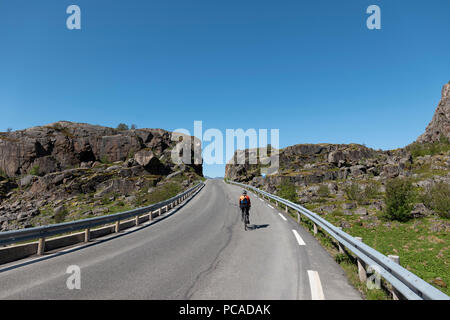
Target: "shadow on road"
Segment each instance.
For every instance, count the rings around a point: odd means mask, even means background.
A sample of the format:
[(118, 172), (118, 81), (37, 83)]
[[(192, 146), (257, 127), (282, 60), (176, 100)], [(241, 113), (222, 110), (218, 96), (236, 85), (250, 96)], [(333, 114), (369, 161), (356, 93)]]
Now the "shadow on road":
[(247, 227), (251, 230), (255, 230), (263, 228), (265, 228), (269, 227), (269, 224), (256, 225), (254, 224), (255, 225), (250, 225)]

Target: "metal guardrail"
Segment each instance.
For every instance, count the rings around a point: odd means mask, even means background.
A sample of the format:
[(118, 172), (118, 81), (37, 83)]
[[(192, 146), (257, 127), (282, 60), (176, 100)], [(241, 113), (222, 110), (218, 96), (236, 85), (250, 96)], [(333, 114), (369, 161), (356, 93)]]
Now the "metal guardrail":
[(370, 266), (395, 288), (399, 293), (409, 300), (449, 300), (450, 297), (445, 294), (411, 272), (401, 266), (386, 256), (348, 234), (324, 219), (313, 212), (297, 204), (264, 191), (252, 186), (228, 180), (227, 182), (253, 191), (278, 202), (296, 211), (298, 215), (302, 214), (325, 231), (340, 244), (344, 246), (368, 266)]
[(84, 219), (71, 222), (50, 225), (11, 231), (0, 232), (0, 245), (5, 245), (35, 239), (44, 239), (51, 236), (61, 234), (82, 230), (88, 230), (95, 227), (125, 220), (134, 217), (147, 214), (170, 205), (178, 201), (184, 200), (192, 194), (205, 184), (201, 182), (195, 186), (171, 198), (161, 202), (144, 207), (124, 212), (117, 213), (105, 216)]

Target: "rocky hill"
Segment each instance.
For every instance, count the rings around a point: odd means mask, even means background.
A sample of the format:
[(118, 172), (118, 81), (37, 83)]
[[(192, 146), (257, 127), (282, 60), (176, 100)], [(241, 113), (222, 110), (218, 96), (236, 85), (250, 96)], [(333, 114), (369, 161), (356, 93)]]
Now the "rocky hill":
[[(99, 126), (61, 121), (44, 126), (35, 127), (24, 130), (0, 134), (0, 231), (64, 221), (105, 214), (150, 203), (172, 195), (191, 185), (202, 177), (202, 165), (177, 165), (171, 162), (171, 152), (175, 145), (171, 138), (171, 133), (161, 129), (120, 130)], [(192, 143), (200, 142), (193, 139)]]
[[(433, 119), (426, 129), (425, 133), (418, 138), (417, 142), (403, 148), (385, 151), (372, 149), (362, 145), (354, 144), (301, 144), (292, 146), (279, 150), (279, 159), (280, 167), (277, 174), (262, 176), (260, 171), (265, 165), (248, 163), (249, 154), (259, 150), (245, 150), (247, 162), (243, 164), (226, 164), (225, 178), (237, 181), (250, 183), (257, 186), (262, 186), (267, 190), (273, 193), (283, 181), (288, 181), (299, 187), (303, 187), (328, 182), (338, 182), (347, 184), (353, 181), (363, 181), (367, 180), (382, 181), (390, 178), (401, 177), (415, 177), (415, 170), (421, 167), (449, 169), (448, 141), (450, 137), (450, 84), (444, 84), (442, 91), (442, 98), (437, 108)], [(441, 179), (448, 182), (448, 178), (445, 174)], [(234, 160), (238, 157), (235, 153)], [(332, 192), (336, 187), (331, 187)]]
[[(279, 150), (279, 161), (280, 167), (277, 174), (261, 175), (264, 165), (248, 163), (249, 156), (252, 152), (258, 154), (259, 150), (245, 150), (246, 164), (226, 164), (225, 179), (248, 183), (272, 193), (279, 193), (282, 186), (291, 185), (295, 190), (295, 201), (315, 209), (325, 215), (336, 212), (352, 215), (356, 213), (361, 219), (371, 221), (372, 227), (382, 222), (377, 217), (385, 208), (384, 197), (387, 181), (397, 178), (409, 178), (420, 194), (426, 193), (432, 186), (441, 183), (448, 188), (450, 184), (450, 84), (445, 84), (442, 90), (442, 97), (432, 121), (416, 142), (403, 148), (388, 151), (376, 150), (357, 144), (299, 144)], [(417, 216), (432, 214), (434, 209), (418, 200), (412, 213)], [(445, 216), (450, 216), (450, 204), (445, 213), (440, 212)], [(450, 230), (450, 223), (444, 222), (444, 229)]]
[[(400, 256), (403, 266), (446, 293), (450, 294), (450, 276), (448, 272), (450, 263), (450, 248), (448, 235), (450, 231), (450, 146), (449, 138), (450, 118), (450, 84), (445, 84), (442, 90), (442, 97), (432, 121), (417, 141), (403, 148), (388, 151), (376, 150), (357, 144), (307, 144), (295, 145), (279, 150), (279, 171), (274, 174), (261, 175), (266, 166), (260, 164), (227, 164), (225, 178), (250, 184), (300, 204), (315, 212), (353, 236), (363, 237), (365, 243), (386, 255), (392, 254)], [(247, 162), (250, 154), (260, 152), (254, 149), (245, 151)], [(346, 269), (352, 270), (352, 266), (339, 262)], [(323, 238), (325, 247), (330, 242)], [(396, 217), (403, 213), (402, 219)], [(338, 258), (337, 251), (333, 253)]]

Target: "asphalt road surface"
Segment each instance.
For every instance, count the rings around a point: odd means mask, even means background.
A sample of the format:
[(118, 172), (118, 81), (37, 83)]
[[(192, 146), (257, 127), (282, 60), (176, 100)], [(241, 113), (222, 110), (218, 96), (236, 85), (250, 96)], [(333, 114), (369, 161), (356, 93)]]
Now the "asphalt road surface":
[[(100, 239), (39, 258), (32, 258), (0, 266), (0, 299), (361, 299), (360, 295), (349, 283), (343, 271), (313, 237), (291, 219), (251, 193), (250, 229), (245, 232), (237, 204), (241, 189), (218, 180), (208, 180), (205, 187), (191, 200), (152, 222)], [(78, 266), (80, 271), (80, 289), (68, 289), (67, 282), (74, 284), (72, 274), (66, 272), (69, 266)]]

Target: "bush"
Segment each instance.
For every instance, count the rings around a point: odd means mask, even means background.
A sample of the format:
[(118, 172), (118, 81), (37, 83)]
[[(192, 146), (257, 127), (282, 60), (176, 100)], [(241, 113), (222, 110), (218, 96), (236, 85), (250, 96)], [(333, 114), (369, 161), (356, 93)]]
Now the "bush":
[(433, 155), (448, 151), (450, 150), (450, 142), (448, 138), (442, 135), (439, 141), (437, 141), (430, 143), (421, 143), (415, 142), (405, 148), (411, 153), (412, 157), (416, 157), (428, 155)]
[(377, 199), (380, 195), (379, 189), (377, 185), (374, 183), (372, 182), (368, 184), (367, 185), (364, 190), (364, 197), (367, 199)]
[(105, 155), (104, 155), (100, 158), (100, 162), (104, 164), (109, 164), (109, 160), (107, 156)]
[(128, 125), (124, 124), (125, 123), (121, 123), (117, 126), (117, 130), (121, 131), (125, 131), (129, 130), (129, 129)]
[(37, 165), (35, 165), (35, 167), (34, 165), (30, 171), (30, 174), (35, 176), (39, 176), (40, 172), (40, 167)]
[(321, 185), (318, 190), (318, 195), (321, 197), (329, 197), (330, 193), (329, 189), (327, 185)]
[(435, 184), (425, 192), (425, 193), (422, 197), (422, 201), (425, 206), (430, 209), (434, 211), (443, 218), (450, 218), (450, 185), (444, 182), (440, 182)]
[(386, 183), (386, 189), (385, 200), (386, 206), (385, 217), (389, 219), (389, 220), (406, 221), (412, 217), (411, 212), (413, 208), (414, 200), (415, 196), (413, 188), (411, 181), (407, 179), (398, 178), (390, 180)]
[(296, 202), (297, 200), (297, 194), (295, 185), (289, 181), (283, 181), (280, 185), (279, 187), (278, 194), (279, 197), (283, 198), (292, 202)]
[(335, 257), (335, 261), (339, 264), (345, 263), (352, 264), (352, 260), (351, 259), (347, 254), (343, 253), (337, 253)]
[(363, 192), (357, 183), (352, 183), (344, 188), (344, 192), (348, 200), (357, 201), (358, 203), (362, 202), (364, 198), (363, 193)]

